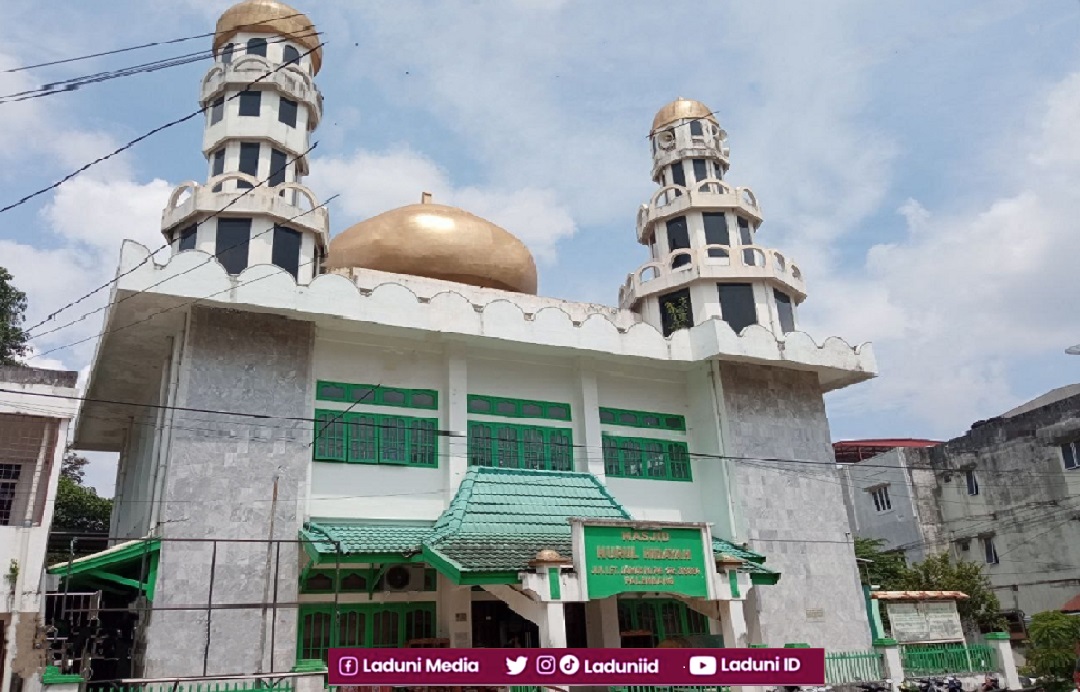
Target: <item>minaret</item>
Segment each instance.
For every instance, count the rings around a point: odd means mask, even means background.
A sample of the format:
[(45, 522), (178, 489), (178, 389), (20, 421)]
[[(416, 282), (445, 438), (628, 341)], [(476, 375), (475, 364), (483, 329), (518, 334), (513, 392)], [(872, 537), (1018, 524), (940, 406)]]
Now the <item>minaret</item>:
[(322, 114), (322, 97), (313, 80), (322, 65), (321, 41), (311, 21), (297, 10), (274, 0), (245, 0), (227, 10), (218, 21), (213, 45), (215, 60), (202, 81), (200, 103), (207, 109), (202, 149), (208, 163), (207, 183), (185, 182), (174, 191), (163, 214), (162, 230), (174, 253), (197, 249), (215, 256), (230, 274), (238, 274), (249, 266), (272, 263), (291, 273), (299, 283), (306, 283), (319, 273), (329, 240), (327, 212), (301, 182), (308, 171), (307, 149)]
[(763, 219), (757, 199), (748, 187), (734, 187), (725, 181), (729, 166), (726, 134), (709, 108), (700, 102), (680, 98), (662, 108), (655, 117), (650, 135), (653, 158), (652, 177), (659, 187), (649, 203), (641, 205), (637, 221), (637, 240), (650, 248), (651, 260), (629, 275), (620, 292), (620, 307), (633, 310), (666, 335), (716, 317), (723, 320), (738, 334), (751, 324), (760, 324), (778, 336), (796, 330), (796, 307), (807, 297), (800, 270), (780, 252), (758, 245), (756, 236)]

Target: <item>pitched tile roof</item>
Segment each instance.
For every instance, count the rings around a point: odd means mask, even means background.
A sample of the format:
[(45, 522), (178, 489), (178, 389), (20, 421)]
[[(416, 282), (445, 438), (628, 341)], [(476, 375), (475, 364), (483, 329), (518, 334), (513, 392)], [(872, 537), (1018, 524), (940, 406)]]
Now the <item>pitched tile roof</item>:
[[(468, 471), (451, 503), (433, 526), (317, 522), (308, 524), (302, 535), (319, 555), (331, 559), (340, 543), (342, 555), (401, 555), (403, 559), (422, 552), (426, 559), (459, 574), (508, 572), (515, 573), (525, 569), (540, 549), (552, 549), (569, 558), (572, 551), (570, 518), (632, 520), (631, 515), (596, 477), (587, 473), (473, 467)], [(742, 570), (751, 573), (756, 583), (775, 583), (780, 574), (762, 565), (766, 557), (719, 538), (714, 538), (714, 553), (731, 555), (745, 561)]]

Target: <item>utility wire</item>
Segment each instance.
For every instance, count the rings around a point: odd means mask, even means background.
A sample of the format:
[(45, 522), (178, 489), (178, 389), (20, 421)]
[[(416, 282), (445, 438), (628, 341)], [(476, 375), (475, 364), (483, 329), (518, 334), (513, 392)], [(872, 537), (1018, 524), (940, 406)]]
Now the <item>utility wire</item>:
[[(82, 86), (140, 74), (153, 72), (172, 67), (181, 66), (213, 58), (216, 54), (211, 49), (150, 62), (48, 83), (38, 88), (0, 96), (0, 105), (56, 95), (76, 90)], [(267, 44), (287, 42), (291, 40), (319, 34), (319, 31), (292, 37), (267, 40)], [(245, 45), (240, 52), (249, 52)]]
[[(23, 205), (35, 198), (57, 188), (90, 168), (132, 148), (141, 142), (160, 132), (204, 114), (212, 105), (208, 104), (189, 114), (166, 123), (151, 130), (129, 141), (110, 153), (99, 157), (84, 165), (55, 182), (26, 195), (18, 200), (0, 208), (1, 214)], [(292, 63), (284, 63), (247, 84), (245, 90), (266, 79)], [(324, 46), (326, 42), (321, 42), (314, 47), (301, 54), (298, 59), (302, 58)], [(227, 100), (238, 98), (243, 90), (232, 96)]]
[[(167, 242), (148, 254), (148, 256), (131, 268), (118, 274), (113, 278), (78, 298), (50, 313), (43, 319), (25, 330), (32, 339), (55, 331), (59, 328), (40, 334), (31, 334), (33, 330), (51, 321), (64, 311), (80, 303), (114, 284), (122, 278), (132, 273), (151, 260), (158, 253), (170, 247), (171, 243)], [(235, 198), (224, 208), (217, 210), (214, 215), (199, 222), (200, 224), (212, 218), (234, 204), (241, 198), (251, 193), (254, 189), (262, 186), (272, 178), (273, 174), (267, 178), (262, 180), (256, 185), (247, 189)], [(282, 172), (290, 163), (294, 163), (318, 146), (318, 141), (302, 154), (288, 162), (276, 172)], [(100, 310), (101, 309), (85, 313), (79, 318), (64, 326), (69, 326)], [(227, 99), (230, 100), (239, 97), (242, 91)], [(248, 88), (255, 82), (247, 84)], [(68, 344), (65, 348), (75, 344)]]
[[(92, 315), (101, 312), (177, 277), (184, 275), (220, 257), (229, 251), (246, 244), (252, 239), (259, 237), (273, 230), (273, 225), (268, 229), (260, 232), (248, 239), (219, 250), (203, 262), (175, 275), (170, 276), (131, 294), (83, 314), (79, 317), (65, 324), (37, 334), (28, 335), (32, 338), (39, 338), (78, 323)], [(260, 188), (277, 175), (283, 173), (290, 164), (294, 164), (305, 157), (319, 145), (316, 141), (304, 152), (286, 162), (268, 176), (232, 199), (229, 203), (214, 212), (194, 225), (196, 229), (204, 223), (219, 216), (249, 194)], [(129, 270), (117, 275), (112, 282), (133, 272), (151, 260), (154, 255), (170, 247), (170, 243), (166, 242)], [(35, 356), (39, 357), (52, 352), (70, 347), (70, 344), (52, 349)], [(287, 220), (291, 221), (314, 211), (315, 207)]]
[[(79, 61), (143, 49), (150, 47), (173, 44), (215, 36), (216, 32), (205, 33), (126, 47), (107, 51), (46, 62), (6, 70), (2, 73), (13, 73)], [(272, 21), (281, 21), (302, 15), (298, 12), (293, 14), (277, 17)], [(243, 28), (253, 25), (244, 23), (237, 28)]]

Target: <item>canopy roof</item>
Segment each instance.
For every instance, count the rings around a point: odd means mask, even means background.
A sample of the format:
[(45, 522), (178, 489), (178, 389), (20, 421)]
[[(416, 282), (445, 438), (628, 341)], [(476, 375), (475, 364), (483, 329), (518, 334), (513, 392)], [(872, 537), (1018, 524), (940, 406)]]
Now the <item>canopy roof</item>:
[[(570, 518), (629, 520), (634, 519), (594, 475), (586, 473), (475, 467), (468, 472), (451, 504), (433, 526), (391, 524), (311, 522), (301, 534), (307, 541), (309, 554), (316, 564), (392, 562), (426, 562), (459, 584), (514, 583), (540, 550), (549, 549), (566, 556), (572, 555)], [(780, 574), (763, 566), (765, 557), (716, 537), (713, 542), (715, 556), (727, 555), (743, 561), (742, 571), (750, 572), (755, 583), (775, 584)]]

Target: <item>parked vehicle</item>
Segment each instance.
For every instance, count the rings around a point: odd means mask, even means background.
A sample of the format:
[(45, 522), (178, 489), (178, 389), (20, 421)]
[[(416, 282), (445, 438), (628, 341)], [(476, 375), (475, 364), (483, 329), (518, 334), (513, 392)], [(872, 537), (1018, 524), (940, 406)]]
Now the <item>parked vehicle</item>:
[(954, 676), (948, 676), (945, 681), (947, 692), (964, 692), (962, 684), (958, 678)]
[(878, 682), (862, 683), (857, 686), (865, 692), (891, 692), (892, 686), (892, 680), (886, 680), (883, 682)]

